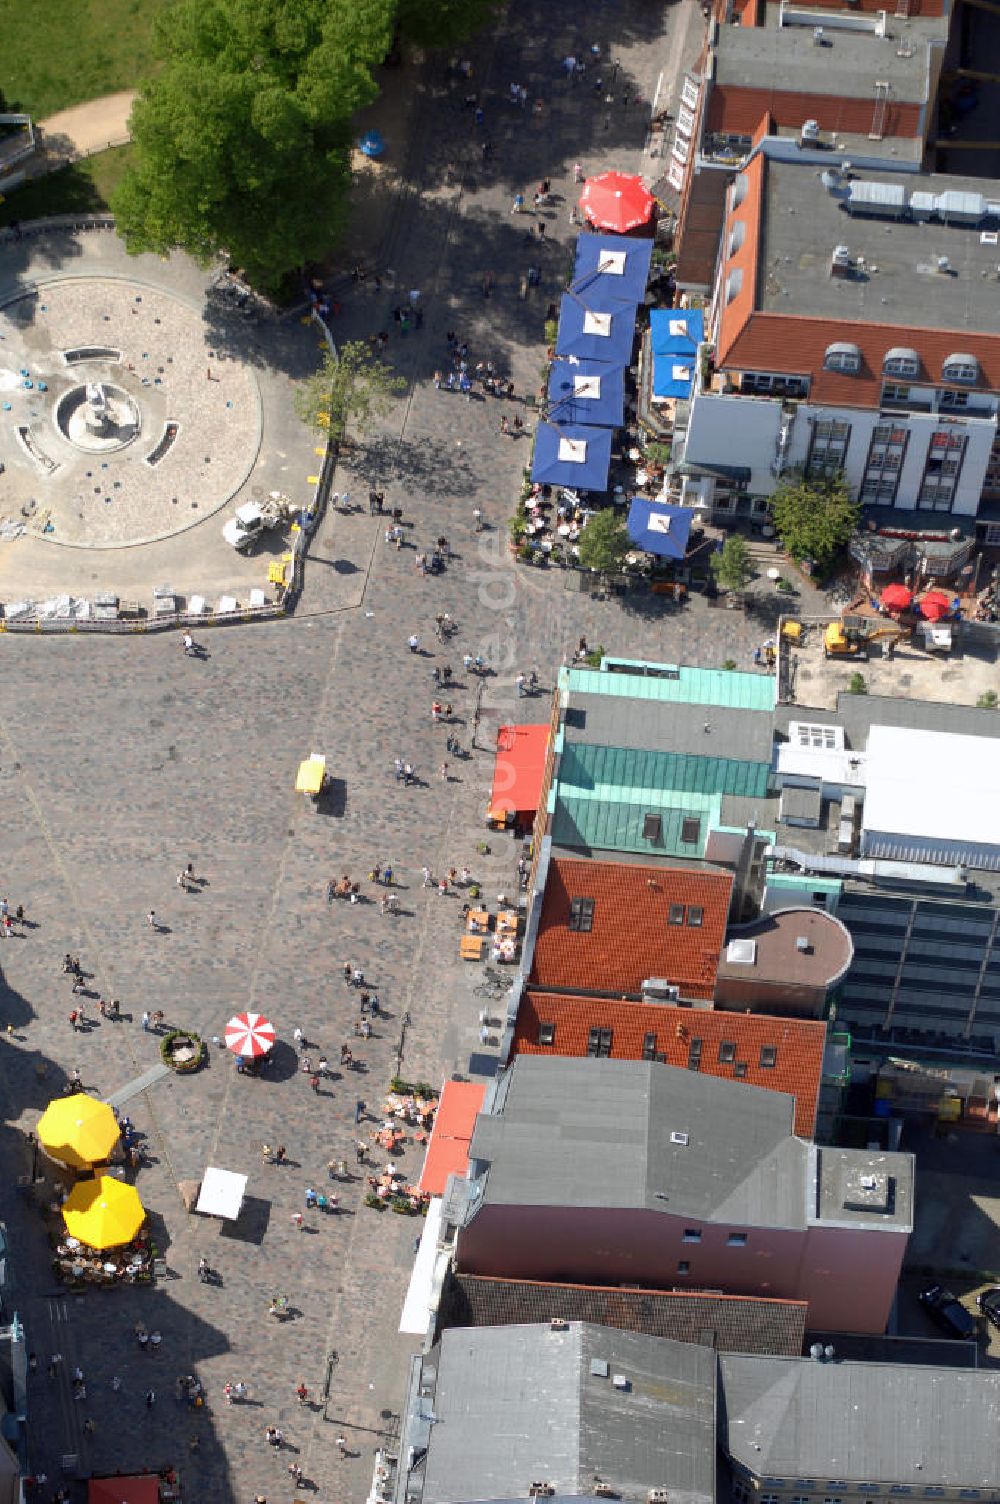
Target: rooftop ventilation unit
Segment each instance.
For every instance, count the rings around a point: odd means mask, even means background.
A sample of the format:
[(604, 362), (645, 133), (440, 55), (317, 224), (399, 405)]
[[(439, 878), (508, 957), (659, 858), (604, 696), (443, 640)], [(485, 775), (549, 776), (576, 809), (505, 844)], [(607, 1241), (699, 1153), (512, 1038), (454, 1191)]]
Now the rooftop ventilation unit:
[(812, 948), (808, 937), (799, 935), (796, 939), (796, 948), (799, 953), (808, 954)]
[(642, 984), (641, 989), (644, 996), (668, 1001), (677, 1001), (680, 996), (680, 989), (678, 985), (672, 984), (665, 978), (654, 977), (645, 979)]
[(851, 268), (851, 261), (849, 249), (845, 244), (838, 244), (834, 249), (831, 259), (831, 276), (839, 278), (845, 278), (849, 276)]
[(753, 939), (744, 938), (731, 940), (726, 949), (726, 959), (729, 964), (744, 965), (751, 966), (755, 964), (756, 956), (756, 943)]
[(628, 1392), (631, 1388), (631, 1381), (625, 1374), (614, 1374), (612, 1380), (613, 1387), (621, 1391)]
[(646, 1504), (669, 1504), (669, 1490), (664, 1487), (655, 1487), (647, 1490), (646, 1500)]
[(560, 1317), (554, 1316), (549, 1319), (550, 1330), (554, 1332), (561, 1332), (568, 1329), (568, 1322)]
[(689, 1142), (689, 1133), (681, 1131), (672, 1131), (670, 1135), (670, 1142), (675, 1145), (682, 1146), (688, 1146)]
[(543, 1481), (530, 1482), (528, 1493), (531, 1498), (544, 1498), (553, 1497), (555, 1493), (555, 1488), (551, 1483)]
[(801, 128), (800, 137), (802, 144), (814, 143), (818, 141), (820, 136), (820, 131), (819, 122), (815, 119), (807, 119), (803, 124)]

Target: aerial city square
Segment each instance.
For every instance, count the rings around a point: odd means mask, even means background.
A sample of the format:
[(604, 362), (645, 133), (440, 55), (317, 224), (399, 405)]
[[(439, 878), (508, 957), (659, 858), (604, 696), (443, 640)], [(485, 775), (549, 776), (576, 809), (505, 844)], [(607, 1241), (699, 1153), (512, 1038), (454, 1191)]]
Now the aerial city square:
[(1000, 1504), (1000, 3), (982, 0), (432, 0), (0, 0), (0, 1504), (465, 1504), (606, 1499), (631, 1504)]

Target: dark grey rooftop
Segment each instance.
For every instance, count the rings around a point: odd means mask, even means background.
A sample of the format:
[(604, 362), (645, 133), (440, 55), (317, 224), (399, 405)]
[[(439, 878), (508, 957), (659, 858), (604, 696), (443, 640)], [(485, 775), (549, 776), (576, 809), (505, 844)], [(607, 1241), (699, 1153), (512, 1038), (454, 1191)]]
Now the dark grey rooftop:
[[(657, 1063), (603, 1059), (551, 1058), (519, 1055), (486, 1099), (489, 1112), (478, 1117), (470, 1150), (474, 1170), (489, 1165), (470, 1201), (470, 1218), (484, 1205), (636, 1208), (734, 1224), (802, 1228), (813, 1223), (910, 1227), (913, 1164), (909, 1155), (874, 1156), (866, 1151), (832, 1151), (829, 1159), (819, 1159), (813, 1146), (793, 1136), (794, 1099), (790, 1096)], [(861, 1193), (862, 1178), (873, 1173), (876, 1158), (893, 1181), (891, 1198), (879, 1206)]]
[(689, 754), (704, 757), (725, 757), (741, 761), (769, 763), (771, 759), (771, 712), (621, 698), (615, 696), (575, 693), (565, 718), (566, 742)]
[(786, 735), (792, 721), (844, 725), (848, 748), (858, 751), (865, 749), (870, 726), (879, 725), (997, 738), (999, 728), (995, 712), (961, 704), (878, 696), (859, 696), (844, 692), (839, 694), (835, 711), (796, 704), (779, 706), (774, 713), (774, 729)]
[(470, 1500), (525, 1499), (533, 1481), (551, 1485), (558, 1495), (592, 1494), (596, 1479), (606, 1482), (620, 1499), (643, 1502), (651, 1488), (666, 1488), (673, 1504), (715, 1504), (715, 1355), (704, 1347), (576, 1322), (556, 1331), (545, 1325), (450, 1329), (442, 1335), (425, 1404), (434, 1408), (422, 1478), (424, 1504), (463, 1504)]
[[(981, 231), (997, 232), (1000, 222), (994, 217), (975, 224), (946, 224), (935, 218), (927, 222), (849, 214), (842, 205), (845, 200), (822, 185), (819, 168), (771, 160), (768, 164), (757, 304), (764, 311), (868, 323), (908, 325), (985, 334), (1000, 333), (1000, 299), (997, 295), (997, 268), (1000, 258), (997, 244), (981, 243)], [(987, 180), (927, 174), (896, 174), (864, 171), (851, 180), (867, 184), (886, 184), (912, 194), (970, 193), (1000, 200), (1000, 185)], [(837, 279), (829, 274), (833, 250), (846, 244), (853, 262), (864, 257), (866, 273)], [(947, 257), (951, 272), (939, 271), (937, 259)], [(933, 380), (939, 372), (924, 373)]]
[[(779, 5), (769, 3), (764, 27), (720, 26), (717, 48), (716, 82), (770, 91), (777, 79), (793, 79), (796, 93), (875, 100), (875, 81), (890, 81), (893, 101), (923, 102), (927, 91), (928, 43), (948, 37), (948, 17), (899, 19), (890, 14), (884, 38), (869, 30), (839, 30), (836, 12), (823, 17), (823, 45), (815, 44), (813, 24), (778, 26)], [(851, 20), (874, 27), (875, 17), (869, 14), (851, 13)], [(803, 119), (809, 114), (806, 101)]]
[(720, 1444), (756, 1474), (785, 1478), (812, 1477), (858, 1483), (909, 1485), (922, 1494), (929, 1487), (962, 1487), (995, 1490), (1000, 1486), (1000, 1373), (894, 1365), (764, 1357), (721, 1354)]

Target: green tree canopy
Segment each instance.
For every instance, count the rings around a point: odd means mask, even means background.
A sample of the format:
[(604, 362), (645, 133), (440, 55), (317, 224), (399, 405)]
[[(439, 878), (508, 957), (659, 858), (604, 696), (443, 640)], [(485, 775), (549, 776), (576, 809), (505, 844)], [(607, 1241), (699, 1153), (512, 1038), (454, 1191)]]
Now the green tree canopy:
[(204, 261), (223, 251), (256, 285), (272, 290), (305, 263), (328, 255), (343, 227), (350, 174), (352, 115), (378, 94), (372, 71), (391, 44), (396, 0), (176, 0), (158, 27), (158, 43), (166, 65), (141, 92), (131, 117), (137, 162), (117, 190), (112, 205), (129, 251), (165, 253), (180, 246)]
[(845, 545), (858, 523), (861, 508), (852, 500), (842, 474), (823, 481), (807, 481), (801, 478), (789, 478), (780, 482), (771, 498), (771, 510), (776, 531), (785, 549), (795, 559), (810, 560), (821, 570), (826, 568)]
[(744, 539), (737, 534), (726, 537), (720, 552), (711, 555), (710, 566), (723, 590), (739, 591), (745, 588), (755, 576), (755, 569)]
[(352, 423), (362, 432), (369, 427), (374, 419), (388, 411), (391, 397), (405, 389), (405, 378), (397, 375), (374, 355), (368, 345), (362, 342), (350, 342), (340, 347), (337, 356), (326, 348), (319, 370), (297, 386), (294, 396), (295, 409), (301, 419), (324, 434), (328, 434), (337, 440), (343, 439), (348, 424)]
[(495, 17), (500, 7), (498, 0), (398, 0), (398, 23), (401, 34), (407, 39), (427, 47), (451, 45), (471, 36)]
[(624, 520), (617, 517), (612, 508), (604, 508), (591, 517), (580, 535), (579, 546), (579, 561), (582, 567), (603, 572), (612, 572), (620, 569), (626, 555), (632, 547)]

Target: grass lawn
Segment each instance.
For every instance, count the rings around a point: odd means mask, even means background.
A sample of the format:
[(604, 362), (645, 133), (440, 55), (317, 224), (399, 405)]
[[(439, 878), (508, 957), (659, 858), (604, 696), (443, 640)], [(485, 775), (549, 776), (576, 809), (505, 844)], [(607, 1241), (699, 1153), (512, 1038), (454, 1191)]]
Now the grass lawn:
[(0, 225), (6, 225), (15, 220), (22, 222), (51, 215), (99, 210), (107, 210), (109, 196), (128, 166), (133, 150), (129, 145), (108, 150), (44, 176), (32, 180), (13, 190), (0, 201)]
[(167, 0), (0, 0), (0, 89), (8, 110), (28, 112), (37, 120), (70, 106), (136, 85), (152, 67), (151, 39), (154, 17), (166, 7)]

